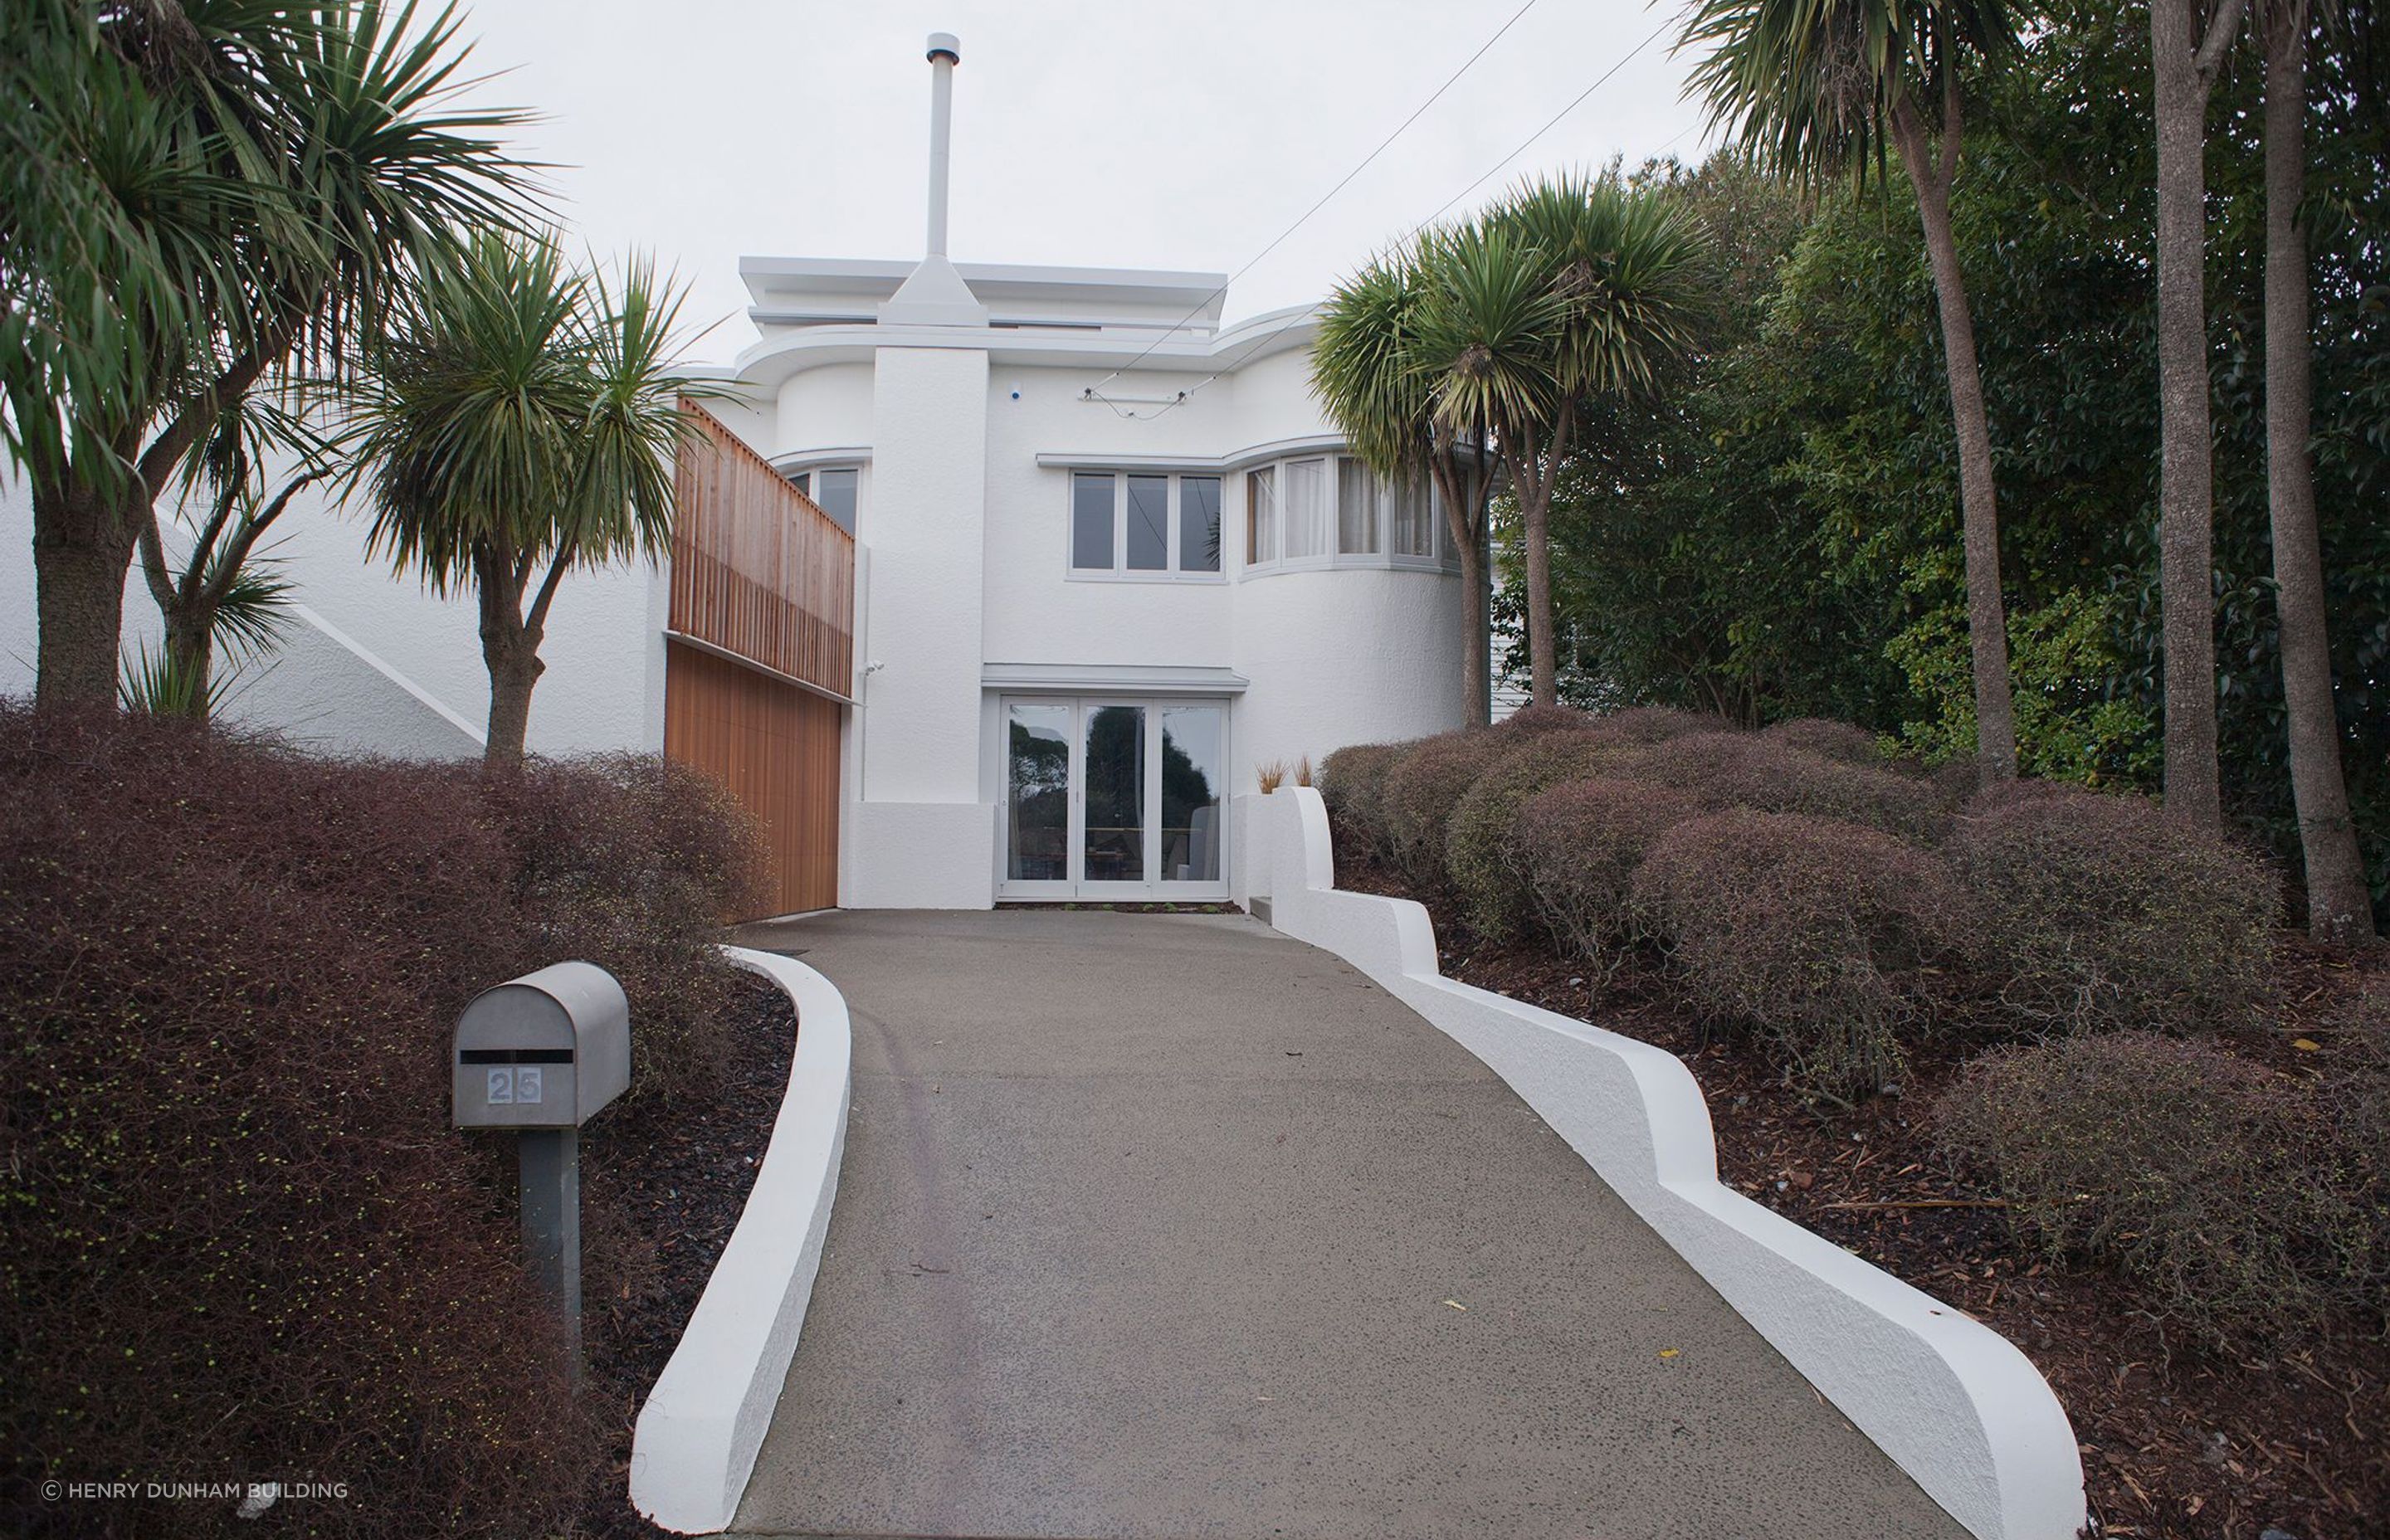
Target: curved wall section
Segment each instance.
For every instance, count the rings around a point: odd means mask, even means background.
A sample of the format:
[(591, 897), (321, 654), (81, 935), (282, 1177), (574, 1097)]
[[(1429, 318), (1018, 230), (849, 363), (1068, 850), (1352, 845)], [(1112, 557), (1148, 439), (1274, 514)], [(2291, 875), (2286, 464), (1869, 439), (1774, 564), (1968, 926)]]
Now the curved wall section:
[(1236, 584), (1233, 668), (1252, 682), (1238, 712), (1231, 787), (1252, 790), (1258, 764), (1309, 756), (1315, 761), (1344, 745), (1421, 737), (1463, 725), (1463, 662), (1459, 578), (1443, 572), (1347, 568), (1246, 576)]

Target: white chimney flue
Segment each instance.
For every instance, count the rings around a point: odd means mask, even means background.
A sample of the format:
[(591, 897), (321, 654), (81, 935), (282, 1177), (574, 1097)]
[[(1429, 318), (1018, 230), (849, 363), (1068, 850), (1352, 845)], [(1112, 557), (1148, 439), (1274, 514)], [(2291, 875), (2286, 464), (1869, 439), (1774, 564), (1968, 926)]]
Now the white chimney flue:
[(927, 57), (932, 67), (930, 172), (928, 203), (928, 254), (933, 258), (947, 255), (947, 214), (953, 71), (959, 59), (959, 44), (954, 33), (935, 32), (928, 37)]

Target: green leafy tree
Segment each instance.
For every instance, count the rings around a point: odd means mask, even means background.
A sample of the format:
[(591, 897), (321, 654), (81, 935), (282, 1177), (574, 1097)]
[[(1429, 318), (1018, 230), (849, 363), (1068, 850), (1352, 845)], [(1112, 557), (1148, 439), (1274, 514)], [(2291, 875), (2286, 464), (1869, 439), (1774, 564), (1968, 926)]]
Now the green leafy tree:
[(1915, 197), (1939, 311), (1950, 407), (1957, 436), (1979, 760), (1986, 777), (2013, 776), (2016, 764), (1994, 465), (1973, 318), (1952, 224), (1951, 199), (1960, 163), (1964, 122), (1963, 73), (1969, 63), (1997, 64), (2011, 45), (2011, 24), (2002, 0), (1696, 0), (1681, 45), (1709, 49), (1691, 77), (1739, 145), (1774, 170), (1813, 185), (1881, 173), (1887, 146), (1898, 154)]
[(368, 546), (443, 593), (469, 584), (479, 601), (481, 645), (492, 685), (485, 757), (495, 766), (521, 761), (547, 617), (564, 577), (577, 568), (659, 554), (669, 546), (674, 506), (673, 458), (692, 427), (681, 401), (716, 391), (676, 369), (673, 331), (679, 296), (643, 260), (632, 262), (619, 288), (567, 263), (553, 238), (486, 234), (427, 261), (421, 279), (354, 392), (346, 449), (356, 457), (350, 482), (366, 490), (373, 514)]
[(0, 384), (7, 454), (31, 481), (40, 633), (37, 697), (45, 705), (114, 698), (127, 568), (157, 504), (221, 415), (280, 367), (340, 370), (379, 329), (415, 250), (447, 230), (520, 217), (525, 171), (489, 136), (521, 121), (520, 113), (454, 107), (463, 57), (454, 13), (356, 3), (297, 9), (249, 0), (13, 0), (0, 10)]

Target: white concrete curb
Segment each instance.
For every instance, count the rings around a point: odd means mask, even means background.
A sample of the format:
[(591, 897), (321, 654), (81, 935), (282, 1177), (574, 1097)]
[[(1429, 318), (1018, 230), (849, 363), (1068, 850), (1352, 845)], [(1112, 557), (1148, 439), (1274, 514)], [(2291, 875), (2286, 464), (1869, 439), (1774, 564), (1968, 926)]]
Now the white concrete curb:
[(794, 1353), (819, 1263), (841, 1165), (850, 1097), (851, 1030), (846, 1002), (829, 980), (794, 959), (744, 948), (724, 947), (733, 964), (770, 979), (790, 995), (800, 1024), (787, 1091), (746, 1205), (678, 1344), (636, 1418), (628, 1486), (633, 1506), (662, 1527), (685, 1534), (725, 1531), (734, 1518)]
[(1997, 1332), (1718, 1183), (1712, 1127), (1698, 1083), (1672, 1053), (1577, 1020), (1442, 978), (1428, 911), (1415, 902), (1336, 891), (1328, 816), (1316, 790), (1291, 787), (1266, 797), (1243, 797), (1252, 892), (1268, 898), (1273, 927), (1346, 959), (1484, 1061), (1808, 1380), (1969, 1532), (1984, 1540), (2072, 1540), (2087, 1516), (2075, 1432), (2054, 1393), (2023, 1354)]

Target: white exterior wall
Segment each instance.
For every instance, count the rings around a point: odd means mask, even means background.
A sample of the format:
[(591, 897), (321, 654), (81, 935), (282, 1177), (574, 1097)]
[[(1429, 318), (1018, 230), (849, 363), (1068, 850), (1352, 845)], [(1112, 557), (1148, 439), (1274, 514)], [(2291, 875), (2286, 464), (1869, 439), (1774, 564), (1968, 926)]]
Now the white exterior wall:
[[(488, 710), (488, 676), (481, 657), (476, 609), (469, 592), (442, 597), (365, 554), (366, 517), (339, 507), (317, 487), (296, 497), (265, 542), (264, 552), (294, 584), (292, 624), (275, 654), (233, 672), (224, 715), (232, 722), (270, 730), (318, 751), (442, 759), (476, 755)], [(650, 708), (648, 674), (661, 668), (661, 627), (648, 624), (653, 568), (643, 563), (575, 574), (558, 592), (541, 654), (547, 666), (534, 691), (528, 739), (532, 751), (557, 755), (661, 745), (661, 678)], [(0, 694), (29, 696), (34, 687), (36, 652), (31, 496), (19, 481), (0, 481)], [(161, 646), (161, 625), (136, 559), (127, 584), (123, 650), (129, 660)], [(171, 552), (179, 543), (171, 520), (166, 537)]]
[(880, 350), (873, 375), (873, 481), (864, 628), (857, 648), (866, 663), (857, 774), (851, 784), (842, 900), (854, 906), (986, 907), (993, 903), (995, 809), (981, 795), (979, 755), (983, 623), (983, 547), (986, 501), (986, 353), (966, 349), (891, 347)]

